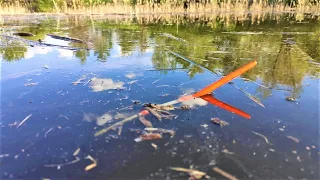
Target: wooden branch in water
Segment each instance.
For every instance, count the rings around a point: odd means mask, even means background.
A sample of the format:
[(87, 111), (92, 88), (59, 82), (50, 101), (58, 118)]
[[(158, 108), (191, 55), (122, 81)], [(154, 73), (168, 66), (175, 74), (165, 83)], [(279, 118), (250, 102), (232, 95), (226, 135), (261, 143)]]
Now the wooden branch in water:
[(18, 128), (26, 121), (33, 115), (31, 114), (29, 115), (22, 120), (18, 125), (16, 128)]
[(76, 159), (72, 161), (64, 163), (58, 164), (54, 164), (44, 165), (44, 167), (57, 167), (61, 166), (68, 165), (76, 163), (80, 161), (80, 158), (76, 157)]
[(48, 34), (46, 35), (52, 38), (62, 40), (74, 42), (81, 43), (85, 43), (85, 41), (82, 41), (84, 40), (69, 37), (56, 35), (52, 34)]
[(236, 177), (228, 173), (217, 167), (214, 167), (213, 170), (214, 171), (225, 177), (230, 180), (238, 180)]
[(145, 109), (146, 109), (160, 121), (161, 121), (161, 115), (153, 109), (149, 107), (145, 107)]
[(261, 137), (265, 139), (266, 143), (270, 145), (274, 145), (271, 143), (270, 143), (266, 136), (263, 135), (259, 133), (252, 131), (252, 133)]
[(126, 122), (130, 121), (138, 117), (138, 114), (137, 114), (135, 115), (134, 115), (125, 119), (114, 124), (110, 126), (95, 133), (94, 136), (96, 136), (96, 137), (101, 135), (107, 132), (112, 129), (118, 127), (116, 126), (122, 125)]
[(168, 49), (166, 49), (167, 51), (176, 56), (184, 60), (196, 65), (197, 66), (204, 70), (208, 70), (208, 71), (213, 73), (217, 75), (218, 75), (217, 73), (201, 65), (200, 64), (193, 61), (185, 57), (184, 57), (181, 55)]
[(132, 120), (142, 115), (144, 115), (148, 114), (148, 111), (146, 110), (142, 111), (140, 113), (127, 118), (114, 124), (110, 126), (95, 133), (94, 136), (96, 136), (96, 137), (101, 135), (105, 133), (114, 128), (118, 127), (119, 125), (123, 125), (123, 124)]
[(30, 46), (36, 46), (34, 45), (43, 46), (54, 47), (70, 50), (76, 50), (74, 51), (83, 50), (89, 50), (86, 48), (80, 48), (68, 46), (58, 45), (46, 43), (35, 41), (25, 39), (17, 37), (5, 35), (0, 35), (0, 37), (3, 37), (8, 39), (15, 40), (28, 44)]

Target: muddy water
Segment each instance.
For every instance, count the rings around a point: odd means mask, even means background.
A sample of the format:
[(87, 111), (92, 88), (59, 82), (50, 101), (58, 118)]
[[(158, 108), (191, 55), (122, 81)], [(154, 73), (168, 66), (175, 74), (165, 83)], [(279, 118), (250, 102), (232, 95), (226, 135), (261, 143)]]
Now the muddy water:
[[(1, 74), (1, 158), (1, 175), (3, 179), (11, 178), (90, 179), (187, 179), (190, 175), (170, 170), (171, 166), (196, 169), (205, 172), (213, 179), (223, 179), (221, 175), (211, 169), (216, 166), (240, 179), (319, 179), (319, 74), (320, 52), (320, 22), (317, 16), (296, 14), (265, 14), (260, 16), (221, 14), (222, 15), (157, 17), (43, 17), (6, 19), (1, 27), (2, 33), (0, 44)], [(132, 115), (139, 113), (143, 108), (142, 103), (164, 103), (199, 90), (252, 60), (257, 60), (257, 66), (237, 79), (233, 80), (233, 85), (227, 84), (213, 93), (216, 98), (237, 108), (251, 115), (249, 120), (201, 100), (195, 100), (183, 103), (193, 108), (186, 110), (175, 110), (170, 112), (177, 115), (170, 120), (164, 119), (160, 122), (152, 115), (145, 116), (155, 127), (175, 130), (176, 134), (172, 138), (166, 134), (159, 140), (137, 142), (133, 140), (140, 136), (145, 126), (137, 119), (122, 125), (122, 133), (118, 136), (118, 130), (112, 130), (95, 138), (94, 133)], [(56, 39), (46, 34), (55, 34), (84, 40), (86, 43), (71, 42), (66, 39)], [(220, 127), (209, 120), (215, 117), (228, 122), (228, 126)], [(97, 166), (89, 171), (84, 170), (91, 163), (88, 154), (97, 161)], [(31, 37), (12, 36), (16, 32), (29, 32), (35, 35)], [(248, 98), (248, 94), (258, 99), (264, 107)], [(157, 144), (157, 150), (150, 144)], [(79, 148), (79, 153), (74, 152)]]

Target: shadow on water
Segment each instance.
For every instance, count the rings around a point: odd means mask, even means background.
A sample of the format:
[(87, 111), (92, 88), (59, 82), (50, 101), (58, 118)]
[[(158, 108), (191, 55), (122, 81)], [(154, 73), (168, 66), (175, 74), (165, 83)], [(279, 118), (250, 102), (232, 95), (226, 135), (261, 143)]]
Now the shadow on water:
[[(4, 21), (0, 38), (1, 76), (1, 150), (0, 157), (2, 178), (97, 178), (120, 179), (187, 179), (189, 174), (172, 171), (168, 167), (193, 168), (207, 173), (210, 177), (223, 178), (211, 168), (217, 166), (240, 179), (319, 179), (319, 100), (320, 22), (318, 16), (307, 14), (253, 14), (169, 15), (94, 17), (89, 18), (77, 16), (42, 18), (37, 17), (27, 21), (11, 20)], [(133, 141), (141, 134), (134, 131), (145, 127), (137, 120), (124, 124), (121, 136), (116, 129), (98, 137), (93, 136), (99, 130), (140, 111), (143, 103), (162, 103), (175, 99), (184, 94), (191, 94), (253, 60), (258, 62), (257, 66), (229, 84), (217, 89), (214, 93), (215, 97), (250, 114), (252, 118), (248, 121), (241, 117), (202, 102), (193, 101), (187, 105), (194, 106), (189, 110), (174, 110), (177, 119), (159, 121), (151, 115), (145, 116), (156, 127), (175, 130), (176, 134), (173, 138), (166, 135), (160, 140), (137, 142)], [(84, 40), (86, 43), (72, 42), (54, 38), (46, 34), (55, 34)], [(222, 128), (209, 121), (213, 116), (226, 121), (230, 124)], [(10, 38), (14, 32), (29, 32), (35, 35), (28, 37)], [(97, 160), (97, 167), (88, 171), (84, 168), (92, 163), (88, 155)], [(253, 97), (259, 99), (265, 108), (252, 101)], [(79, 147), (80, 153), (73, 155)], [(67, 164), (79, 158), (78, 162)], [(19, 125), (26, 118), (25, 122)]]

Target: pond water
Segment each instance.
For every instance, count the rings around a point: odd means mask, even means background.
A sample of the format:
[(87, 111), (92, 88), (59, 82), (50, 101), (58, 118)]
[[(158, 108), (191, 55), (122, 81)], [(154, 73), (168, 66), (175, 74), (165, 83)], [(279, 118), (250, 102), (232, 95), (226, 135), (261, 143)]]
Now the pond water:
[[(265, 14), (173, 15), (158, 15), (142, 17), (123, 17), (119, 16), (97, 17), (68, 16), (60, 17), (4, 17), (1, 28), (2, 32), (0, 43), (1, 75), (1, 149), (0, 153), (1, 175), (3, 179), (11, 178), (32, 179), (46, 178), (55, 179), (67, 178), (126, 179), (187, 179), (189, 174), (171, 170), (170, 167), (191, 168), (205, 172), (212, 179), (223, 179), (222, 175), (211, 169), (217, 167), (240, 179), (319, 179), (319, 92), (320, 48), (320, 21), (318, 16), (307, 14)], [(188, 105), (191, 109), (176, 109), (169, 112), (177, 115), (172, 118), (159, 120), (151, 114), (144, 116), (156, 128), (170, 129), (176, 131), (174, 136), (163, 134), (162, 139), (138, 142), (134, 141), (145, 127), (137, 118), (124, 124), (120, 135), (120, 126), (99, 136), (93, 135), (98, 131), (141, 111), (144, 103), (163, 103), (176, 99), (181, 96), (194, 93), (231, 72), (248, 63), (255, 60), (259, 63), (252, 69), (238, 78), (214, 91), (214, 97), (251, 115), (249, 120), (199, 99), (185, 102), (181, 105)], [(84, 40), (86, 43), (71, 42), (66, 39), (57, 39), (47, 34), (52, 34)], [(218, 118), (230, 124), (222, 127), (211, 122), (211, 118)], [(13, 36), (17, 32), (30, 32), (36, 36), (24, 37)], [(86, 172), (85, 168), (94, 162), (88, 156), (92, 157), (96, 162), (96, 166)], [(258, 98), (264, 107), (251, 100), (248, 96)]]

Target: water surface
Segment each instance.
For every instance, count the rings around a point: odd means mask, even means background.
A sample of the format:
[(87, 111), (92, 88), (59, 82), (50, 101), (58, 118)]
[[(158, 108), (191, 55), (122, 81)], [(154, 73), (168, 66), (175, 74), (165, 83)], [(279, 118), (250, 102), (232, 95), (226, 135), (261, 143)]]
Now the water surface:
[[(223, 177), (211, 169), (216, 166), (241, 179), (319, 179), (319, 74), (320, 52), (320, 22), (317, 16), (305, 14), (277, 14), (243, 15), (221, 14), (213, 15), (126, 17), (35, 17), (28, 20), (5, 19), (0, 43), (1, 75), (1, 177), (5, 179), (10, 178), (59, 178), (136, 179), (187, 179), (189, 174), (176, 172), (168, 168), (172, 166), (191, 168), (206, 172), (212, 179), (222, 179)], [(121, 135), (114, 130), (95, 138), (94, 133), (118, 121), (141, 111), (143, 103), (163, 103), (175, 99), (184, 94), (191, 94), (253, 60), (257, 60), (258, 66), (233, 81), (235, 86), (228, 84), (216, 90), (213, 95), (218, 99), (242, 110), (251, 115), (249, 120), (202, 101), (193, 101), (188, 104), (194, 107), (189, 110), (176, 110), (171, 113), (178, 115), (176, 119), (159, 121), (151, 115), (145, 116), (155, 127), (176, 130), (176, 135), (172, 138), (166, 135), (160, 140), (146, 141), (138, 143), (134, 141), (140, 134), (131, 129), (143, 129), (144, 125), (137, 120), (124, 124)], [(35, 42), (29, 44), (17, 39), (8, 38), (15, 32), (32, 32), (34, 37), (22, 37)], [(56, 34), (81, 39), (89, 43), (84, 44), (54, 39), (46, 34)], [(230, 124), (222, 128), (212, 123), (210, 119), (215, 117), (226, 121)], [(255, 103), (236, 87), (260, 99), (265, 108)], [(85, 167), (92, 163), (87, 157), (89, 155), (97, 160), (97, 167), (85, 172)], [(71, 162), (77, 158), (81, 159), (78, 162), (57, 167), (46, 167), (50, 165)], [(174, 52), (193, 61), (191, 63), (175, 55)], [(59, 46), (47, 46), (36, 42), (40, 39), (42, 43), (54, 44)], [(264, 138), (252, 132), (258, 133), (268, 138), (269, 145)], [(81, 151), (76, 156), (72, 155), (79, 147)], [(30, 115), (32, 116), (19, 126), (20, 122)], [(156, 151), (151, 142), (159, 146)], [(288, 97), (293, 98), (295, 102), (287, 101)], [(298, 143), (287, 136), (299, 139)], [(35, 86), (25, 86), (33, 82)], [(142, 103), (134, 104), (135, 100)]]

